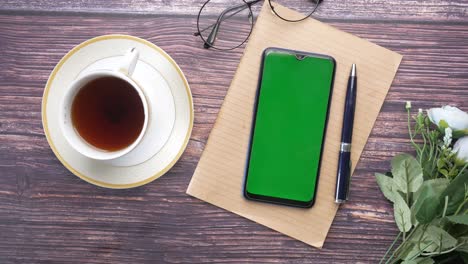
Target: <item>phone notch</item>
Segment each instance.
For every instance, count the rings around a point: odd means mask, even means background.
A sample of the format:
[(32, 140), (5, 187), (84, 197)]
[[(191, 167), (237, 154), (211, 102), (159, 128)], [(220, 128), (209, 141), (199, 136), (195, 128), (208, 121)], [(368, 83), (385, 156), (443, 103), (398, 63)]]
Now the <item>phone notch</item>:
[(305, 59), (307, 56), (308, 55), (300, 54), (296, 54), (295, 56), (297, 60), (301, 61)]

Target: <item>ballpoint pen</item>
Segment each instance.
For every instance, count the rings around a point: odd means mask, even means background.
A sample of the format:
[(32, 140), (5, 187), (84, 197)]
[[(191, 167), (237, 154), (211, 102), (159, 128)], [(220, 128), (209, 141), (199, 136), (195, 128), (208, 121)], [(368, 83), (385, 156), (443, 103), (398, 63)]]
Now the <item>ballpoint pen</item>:
[(348, 81), (345, 104), (343, 122), (342, 132), (337, 175), (335, 198), (335, 203), (343, 203), (348, 200), (349, 189), (351, 174), (351, 145), (353, 129), (354, 115), (356, 102), (357, 86), (356, 65), (353, 63)]

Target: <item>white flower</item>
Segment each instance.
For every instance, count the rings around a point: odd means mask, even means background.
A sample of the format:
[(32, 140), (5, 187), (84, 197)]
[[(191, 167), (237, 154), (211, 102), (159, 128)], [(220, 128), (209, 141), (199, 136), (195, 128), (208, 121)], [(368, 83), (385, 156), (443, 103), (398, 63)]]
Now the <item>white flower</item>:
[(468, 114), (461, 110), (456, 107), (448, 106), (448, 105), (441, 108), (432, 108), (427, 111), (428, 116), (432, 123), (436, 124), (437, 126), (445, 128), (446, 126), (450, 127), (454, 131), (459, 131), (468, 130)]
[(467, 163), (468, 161), (468, 136), (464, 136), (456, 141), (453, 148), (453, 152), (455, 152), (458, 160), (462, 161), (462, 163)]
[(449, 127), (448, 126), (445, 130), (445, 134), (443, 139), (444, 141), (444, 147), (447, 148), (449, 147), (452, 141), (452, 129)]

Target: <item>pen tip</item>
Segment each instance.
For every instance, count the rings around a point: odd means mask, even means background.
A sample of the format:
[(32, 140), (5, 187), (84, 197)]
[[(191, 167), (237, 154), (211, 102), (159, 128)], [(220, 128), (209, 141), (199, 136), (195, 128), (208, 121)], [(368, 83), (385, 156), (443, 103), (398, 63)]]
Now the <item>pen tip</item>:
[(356, 64), (352, 64), (351, 74), (349, 75), (353, 76), (356, 76)]

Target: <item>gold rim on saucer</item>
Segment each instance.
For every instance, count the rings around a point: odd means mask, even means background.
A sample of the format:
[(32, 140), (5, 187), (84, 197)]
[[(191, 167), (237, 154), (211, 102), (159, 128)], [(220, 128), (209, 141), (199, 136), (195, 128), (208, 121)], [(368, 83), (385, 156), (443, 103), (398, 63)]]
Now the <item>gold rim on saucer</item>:
[[(117, 189), (121, 189), (137, 187), (148, 183), (158, 178), (167, 172), (179, 159), (185, 150), (189, 141), (193, 126), (194, 114), (192, 96), (187, 80), (179, 67), (174, 60), (161, 49), (152, 43), (143, 39), (127, 35), (105, 35), (90, 39), (78, 45), (68, 52), (58, 63), (51, 73), (46, 85), (43, 96), (41, 113), (42, 117), (43, 127), (48, 143), (56, 156), (67, 169), (80, 178), (92, 184), (103, 187)], [(183, 82), (187, 96), (188, 101), (190, 105), (189, 108), (190, 115), (189, 120), (189, 124), (184, 141), (175, 157), (162, 169), (152, 176), (138, 182), (126, 184), (116, 184), (100, 181), (87, 176), (79, 172), (62, 157), (56, 147), (49, 132), (49, 128), (46, 111), (48, 97), (51, 86), (55, 79), (57, 73), (68, 59), (83, 48), (95, 42), (113, 39), (122, 39), (136, 41), (150, 48), (164, 57), (167, 61), (171, 63), (174, 68)]]

